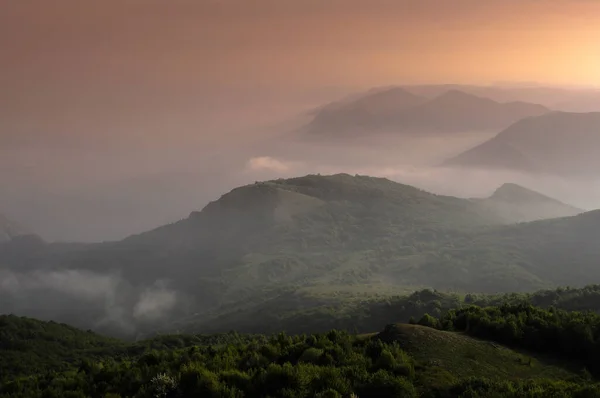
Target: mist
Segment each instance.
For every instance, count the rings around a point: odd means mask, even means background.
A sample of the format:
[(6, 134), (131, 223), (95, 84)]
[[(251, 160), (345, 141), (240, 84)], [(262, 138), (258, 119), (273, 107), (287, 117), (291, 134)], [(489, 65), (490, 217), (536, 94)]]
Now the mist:
[[(73, 0), (60, 0), (51, 4), (32, 0), (7, 3), (0, 17), (0, 46), (5, 50), (0, 105), (0, 212), (50, 241), (111, 241), (182, 218), (233, 187), (266, 177), (351, 168), (377, 174), (385, 170), (396, 170), (396, 177), (440, 191), (455, 184), (428, 168), (444, 158), (481, 141), (482, 135), (422, 140), (376, 142), (371, 135), (329, 143), (307, 140), (294, 135), (311, 117), (311, 112), (330, 102), (377, 87), (432, 83), (470, 85), (471, 91), (496, 100), (537, 102), (555, 109), (578, 111), (598, 110), (597, 69), (598, 5), (593, 2), (557, 1), (551, 8), (536, 1), (465, 1), (458, 5), (432, 0), (420, 2), (309, 1), (284, 5), (262, 0), (251, 7), (241, 1), (185, 2), (132, 1), (125, 5), (111, 0), (88, 6)], [(454, 190), (470, 195), (481, 182), (474, 177)], [(412, 87), (428, 97), (439, 94), (439, 87)], [(267, 156), (281, 163), (259, 164)], [(555, 63), (557, 47), (561, 52), (561, 65)], [(488, 179), (499, 184), (504, 176)], [(537, 18), (521, 18), (528, 13)]]
[(150, 147), (84, 148), (80, 149), (39, 147), (5, 151), (10, 155), (0, 158), (2, 181), (0, 188), (0, 212), (49, 241), (69, 241), (92, 242), (121, 239), (186, 217), (233, 188), (261, 180), (317, 173), (326, 174), (342, 172), (386, 177), (402, 183), (416, 186), (435, 193), (464, 197), (486, 196), (503, 183), (514, 182), (585, 209), (596, 209), (600, 203), (600, 179), (538, 175), (498, 170), (439, 168), (441, 162), (492, 137), (495, 133), (479, 132), (421, 137), (408, 137), (398, 134), (371, 134), (330, 140), (305, 137), (298, 130), (311, 118), (304, 112), (309, 107), (300, 107), (295, 114), (285, 113), (273, 117), (282, 121), (262, 125), (254, 119), (246, 119), (232, 107), (231, 117), (247, 127), (230, 131), (225, 125), (211, 130), (213, 138), (208, 142), (193, 143), (179, 138), (177, 129), (170, 131), (174, 140)]
[(38, 270), (23, 272), (0, 268), (0, 312), (25, 315), (45, 320), (62, 321), (84, 329), (90, 328), (113, 335), (134, 338), (141, 328), (159, 328), (159, 321), (173, 317), (173, 308), (177, 305), (185, 307), (185, 302), (175, 291), (169, 288), (167, 282), (160, 280), (148, 286), (135, 286), (116, 273), (106, 274), (74, 269), (52, 270)]

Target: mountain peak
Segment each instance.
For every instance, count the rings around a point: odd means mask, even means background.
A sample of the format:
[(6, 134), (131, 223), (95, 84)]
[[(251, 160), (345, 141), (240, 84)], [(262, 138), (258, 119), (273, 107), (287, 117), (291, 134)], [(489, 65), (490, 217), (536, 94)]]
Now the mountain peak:
[(576, 175), (583, 176), (593, 176), (600, 165), (598, 154), (600, 146), (600, 112), (592, 113), (578, 113), (553, 111), (542, 115), (525, 117), (506, 128), (489, 140), (454, 157), (445, 162), (446, 165), (465, 167), (479, 167), (489, 169), (502, 169), (570, 176)]
[(533, 201), (546, 200), (557, 201), (549, 197), (540, 193), (524, 187), (520, 185), (513, 183), (505, 183), (495, 190), (495, 191), (490, 197), (490, 199), (496, 199), (500, 200), (520, 202), (527, 201)]
[(491, 195), (489, 199), (511, 203), (519, 204), (548, 204), (561, 206), (574, 212), (583, 212), (584, 210), (573, 207), (558, 200), (538, 192), (514, 183), (506, 183), (501, 186)]

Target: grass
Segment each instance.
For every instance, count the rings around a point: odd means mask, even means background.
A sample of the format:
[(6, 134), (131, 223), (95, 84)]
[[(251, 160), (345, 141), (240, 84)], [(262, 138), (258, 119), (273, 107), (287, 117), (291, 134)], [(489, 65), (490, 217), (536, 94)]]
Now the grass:
[(442, 331), (418, 325), (398, 324), (377, 335), (386, 342), (395, 341), (415, 359), (415, 368), (417, 369), (418, 385), (440, 388), (446, 387), (463, 378), (472, 377), (483, 377), (502, 380), (551, 379), (562, 380), (579, 380), (577, 368), (561, 361), (559, 366), (557, 361), (547, 357), (536, 355), (519, 350), (514, 350), (492, 342), (480, 340), (459, 333)]

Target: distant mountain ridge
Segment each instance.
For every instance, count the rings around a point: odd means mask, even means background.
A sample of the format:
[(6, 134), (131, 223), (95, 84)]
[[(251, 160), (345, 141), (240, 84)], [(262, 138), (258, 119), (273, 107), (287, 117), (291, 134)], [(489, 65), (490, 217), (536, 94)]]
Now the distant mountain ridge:
[(600, 111), (600, 88), (579, 88), (551, 87), (534, 84), (505, 84), (481, 86), (454, 84), (430, 84), (428, 85), (410, 85), (401, 87), (412, 93), (427, 98), (432, 98), (450, 90), (458, 90), (478, 96), (488, 98), (498, 102), (507, 102), (520, 101), (542, 105), (551, 109), (568, 112), (595, 112)]
[(526, 118), (515, 123), (498, 134), (493, 138), (444, 162), (443, 166), (476, 167), (494, 169), (504, 169), (551, 174), (570, 175), (576, 174), (585, 175), (596, 174), (600, 166), (600, 112), (592, 113), (579, 113), (553, 112), (542, 116)]
[(325, 106), (318, 110), (306, 128), (309, 133), (327, 135), (346, 134), (350, 135), (363, 132), (383, 132), (403, 134), (420, 133), (491, 131), (504, 128), (525, 117), (545, 114), (550, 110), (540, 105), (521, 102), (500, 103), (487, 98), (480, 97), (453, 89), (445, 92), (431, 99), (411, 93), (405, 89), (395, 87), (367, 94)]
[(494, 192), (490, 197), (483, 199), (472, 199), (491, 212), (495, 212), (499, 217), (504, 218), (508, 223), (533, 221), (554, 218), (574, 216), (585, 211), (559, 201), (555, 199), (513, 183), (505, 183)]

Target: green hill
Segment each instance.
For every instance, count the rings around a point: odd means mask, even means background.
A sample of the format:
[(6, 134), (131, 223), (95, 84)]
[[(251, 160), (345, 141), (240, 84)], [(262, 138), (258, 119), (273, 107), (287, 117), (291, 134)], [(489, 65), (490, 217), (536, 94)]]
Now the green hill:
[(114, 243), (94, 247), (73, 261), (68, 266), (96, 270), (118, 269), (131, 280), (155, 280), (162, 277), (177, 280), (179, 287), (206, 291), (203, 301), (208, 304), (225, 302), (271, 286), (287, 284), (345, 286), (358, 282), (379, 284), (382, 278), (389, 280), (391, 284), (409, 286), (431, 285), (427, 279), (413, 273), (427, 259), (427, 252), (451, 241), (458, 231), (465, 233), (475, 228), (521, 221), (520, 215), (513, 219), (479, 202), (433, 194), (385, 179), (341, 174), (332, 176), (312, 176), (259, 183), (234, 190), (182, 221)]
[(576, 365), (562, 363), (547, 356), (537, 355), (527, 352), (514, 350), (490, 341), (480, 340), (461, 333), (437, 330), (432, 328), (418, 325), (402, 324), (390, 325), (376, 336), (387, 343), (397, 342), (401, 348), (414, 358), (419, 381), (419, 384), (434, 386), (439, 388), (457, 383), (459, 380), (471, 377), (481, 377), (506, 381), (513, 381), (533, 379), (550, 379), (571, 380), (579, 377), (578, 373), (579, 369)]
[[(100, 338), (65, 326), (14, 317), (3, 319), (0, 362), (4, 372), (0, 373), (0, 396), (5, 397), (170, 397), (206, 396), (211, 397), (340, 397), (351, 396), (391, 398), (398, 397), (509, 396), (513, 397), (580, 396), (598, 396), (600, 390), (589, 373), (573, 371), (567, 358), (560, 361), (508, 349), (490, 341), (477, 340), (460, 333), (442, 331), (415, 325), (389, 325), (381, 333), (357, 336), (334, 330), (321, 334), (300, 335), (242, 336), (234, 334), (215, 336), (162, 336), (137, 344), (127, 344)], [(6, 350), (5, 343), (35, 346), (37, 363), (32, 363), (28, 348)], [(56, 345), (61, 345), (61, 358), (55, 357)]]
[[(575, 216), (493, 228), (455, 240), (452, 246), (441, 249), (436, 255), (447, 260), (436, 268), (441, 273), (438, 277), (462, 275), (462, 282), (453, 287), (467, 290), (490, 291), (523, 291), (560, 285), (580, 286), (600, 281), (600, 269), (597, 262), (600, 257), (600, 248), (597, 244), (597, 237), (600, 233), (600, 211), (592, 211)], [(473, 272), (479, 268), (479, 273)]]
[[(0, 290), (3, 311), (63, 321), (108, 332), (113, 327), (130, 334), (138, 329), (153, 330), (183, 319), (212, 319), (220, 314), (250, 309), (285, 296), (302, 301), (301, 307), (310, 308), (312, 299), (334, 301), (403, 294), (424, 287), (471, 292), (525, 291), (567, 284), (587, 284), (591, 280), (577, 281), (572, 275), (551, 277), (555, 268), (565, 265), (558, 256), (542, 263), (532, 258), (529, 265), (513, 262), (514, 246), (506, 247), (494, 237), (512, 229), (504, 224), (523, 220), (523, 206), (543, 208), (550, 202), (555, 211), (575, 211), (570, 207), (522, 188), (503, 196), (497, 194), (485, 200), (472, 200), (438, 195), (382, 178), (338, 174), (330, 176), (315, 175), (257, 183), (235, 189), (185, 219), (121, 241), (87, 245), (49, 244), (31, 239), (0, 244), (0, 260), (9, 273), (6, 279), (33, 289), (16, 297), (11, 289)], [(525, 250), (544, 241), (524, 233), (515, 244)], [(583, 255), (587, 243), (582, 242), (582, 261), (591, 259)], [(527, 217), (542, 217), (539, 212)], [(94, 302), (87, 297), (102, 297)]]
[(21, 375), (30, 375), (49, 370), (58, 371), (66, 370), (75, 366), (85, 358), (96, 359), (110, 355), (116, 349), (124, 345), (121, 341), (96, 334), (90, 331), (83, 331), (68, 325), (54, 322), (45, 322), (34, 319), (19, 317), (12, 315), (0, 315), (0, 377), (5, 380)]

